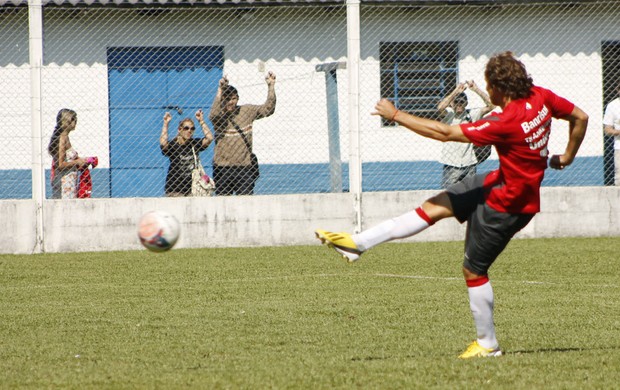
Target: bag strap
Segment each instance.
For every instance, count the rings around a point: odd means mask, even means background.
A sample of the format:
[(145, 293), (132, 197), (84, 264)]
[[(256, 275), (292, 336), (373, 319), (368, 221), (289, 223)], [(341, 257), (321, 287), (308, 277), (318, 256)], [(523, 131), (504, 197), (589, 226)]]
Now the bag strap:
[(247, 138), (238, 124), (231, 119), (231, 122), (238, 132), (242, 138), (249, 152), (252, 153), (252, 150), (249, 142)]
[(199, 156), (197, 156), (194, 145), (192, 145), (192, 150), (194, 159), (195, 167), (193, 168), (198, 168), (201, 164), (201, 162)]

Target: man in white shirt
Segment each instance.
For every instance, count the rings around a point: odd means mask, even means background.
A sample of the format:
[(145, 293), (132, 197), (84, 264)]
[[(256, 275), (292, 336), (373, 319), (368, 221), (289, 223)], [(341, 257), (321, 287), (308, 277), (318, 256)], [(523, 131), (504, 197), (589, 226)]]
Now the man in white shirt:
[[(448, 95), (438, 104), (438, 110), (443, 116), (442, 121), (447, 124), (452, 125), (477, 121), (492, 110), (494, 106), (491, 102), (488, 95), (477, 86), (473, 80), (461, 83)], [(475, 146), (471, 143), (451, 142), (444, 142), (441, 154), (439, 161), (444, 165), (441, 186), (445, 188), (462, 180), (466, 177), (475, 175), (478, 160), (474, 151)], [(468, 99), (464, 91), (468, 88), (480, 96), (485, 104), (483, 108), (467, 109)]]
[[(614, 137), (614, 147), (615, 185), (620, 186), (620, 97), (617, 97), (608, 104), (605, 110), (603, 121), (604, 131), (607, 135)], [(620, 95), (620, 85), (618, 85), (617, 91)]]

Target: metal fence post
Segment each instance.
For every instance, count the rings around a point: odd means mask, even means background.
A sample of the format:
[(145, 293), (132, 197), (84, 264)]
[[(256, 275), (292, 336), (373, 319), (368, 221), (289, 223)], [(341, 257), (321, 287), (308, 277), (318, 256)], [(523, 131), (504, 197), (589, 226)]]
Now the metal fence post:
[(362, 201), (362, 171), (360, 151), (360, 147), (359, 88), (360, 77), (359, 76), (359, 68), (361, 51), (360, 46), (360, 0), (347, 0), (347, 56), (348, 60), (347, 69), (349, 81), (349, 98), (348, 96), (350, 142), (349, 159), (349, 167), (350, 193), (353, 195), (355, 218), (354, 224), (356, 233), (361, 231), (362, 225), (361, 205)]
[(41, 87), (42, 77), (41, 77), (43, 58), (43, 9), (41, 0), (30, 0), (28, 3), (29, 15), (29, 56), (30, 74), (31, 128), (32, 140), (31, 138), (32, 158), (32, 198), (35, 203), (35, 225), (36, 235), (33, 253), (41, 253), (43, 250), (44, 234), (43, 223), (43, 201), (45, 197), (45, 182), (42, 155), (42, 95)]
[(338, 99), (337, 70), (346, 68), (346, 63), (342, 62), (336, 62), (332, 63), (320, 64), (315, 67), (316, 71), (325, 73), (327, 114), (328, 124), (329, 165), (330, 175), (330, 188), (332, 193), (341, 193), (343, 188), (342, 181), (342, 165), (340, 148), (339, 109)]

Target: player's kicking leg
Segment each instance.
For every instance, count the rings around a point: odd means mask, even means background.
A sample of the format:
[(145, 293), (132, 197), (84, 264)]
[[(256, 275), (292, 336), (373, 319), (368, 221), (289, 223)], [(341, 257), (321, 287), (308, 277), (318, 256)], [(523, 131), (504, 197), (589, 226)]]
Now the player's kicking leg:
[[(358, 234), (352, 235), (345, 233), (338, 233), (321, 230), (315, 230), (316, 236), (322, 243), (335, 250), (348, 262), (354, 262), (358, 260), (362, 253), (379, 244), (393, 240), (412, 236), (424, 230), (438, 220), (447, 216), (451, 216), (451, 210), (443, 206), (438, 206), (437, 201), (441, 199), (446, 202), (450, 202), (444, 192), (439, 195), (425, 202), (423, 206), (413, 211), (408, 212), (398, 217), (387, 220), (377, 225)], [(432, 210), (431, 214), (435, 217), (431, 218), (425, 209)]]
[(323, 245), (324, 244), (338, 252), (347, 262), (354, 262), (358, 260), (363, 251), (361, 251), (353, 240), (350, 234), (341, 232), (337, 233), (319, 229), (314, 232)]

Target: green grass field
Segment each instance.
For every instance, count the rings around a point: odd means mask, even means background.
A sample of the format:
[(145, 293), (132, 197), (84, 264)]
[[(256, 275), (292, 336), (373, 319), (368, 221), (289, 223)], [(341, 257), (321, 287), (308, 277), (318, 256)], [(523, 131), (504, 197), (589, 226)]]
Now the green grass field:
[(348, 265), (322, 246), (177, 250), (159, 255), (142, 251), (21, 256), (0, 254), (0, 388), (253, 388), (325, 389), (338, 388), (511, 388), (605, 389), (620, 388), (620, 240), (616, 238), (514, 240), (490, 270), (495, 294), (497, 334), (506, 355), (498, 358), (461, 361), (456, 357), (476, 337), (461, 274), (462, 242), (389, 244), (372, 249), (358, 264)]

